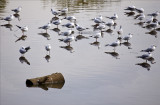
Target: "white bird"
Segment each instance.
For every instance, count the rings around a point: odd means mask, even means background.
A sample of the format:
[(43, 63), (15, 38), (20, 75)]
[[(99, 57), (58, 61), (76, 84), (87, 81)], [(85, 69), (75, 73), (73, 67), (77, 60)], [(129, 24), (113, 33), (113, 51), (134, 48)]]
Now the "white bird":
[(152, 57), (152, 55), (149, 51), (148, 54), (144, 54), (140, 56), (137, 56), (137, 58), (141, 58), (147, 61), (148, 59)]
[(73, 20), (76, 21), (76, 17), (74, 16), (68, 16), (63, 19), (65, 19), (71, 21)]
[(115, 16), (107, 17), (108, 18), (114, 20), (114, 21), (118, 19), (118, 15), (116, 14), (113, 15)]
[(59, 19), (57, 20), (52, 22), (55, 26), (56, 24), (58, 29), (58, 25), (61, 24), (62, 20), (63, 19)]
[(20, 12), (22, 8), (20, 5), (18, 8), (10, 10), (13, 11), (16, 13), (16, 14)]
[(109, 21), (111, 22), (105, 23), (109, 28), (112, 28), (110, 27), (114, 25), (114, 21), (113, 20)]
[(71, 42), (75, 40), (75, 37), (72, 35), (68, 37), (64, 39), (63, 38), (63, 42), (67, 43), (70, 47), (70, 42)]
[(61, 26), (64, 26), (68, 28), (74, 28), (75, 24), (71, 22), (72, 23), (68, 23)]
[(81, 32), (86, 29), (88, 28), (85, 28), (81, 26), (80, 26), (77, 24), (75, 24), (76, 28), (79, 32), (79, 33), (83, 33)]
[(149, 27), (156, 29), (157, 28), (159, 24), (157, 20), (155, 23), (153, 22), (149, 24)]
[(23, 27), (16, 25), (22, 32), (24, 36), (24, 32), (27, 32), (28, 31), (28, 27), (26, 26)]
[(64, 9), (58, 11), (61, 11), (63, 13), (67, 13), (68, 12), (68, 8), (64, 8)]
[(150, 24), (152, 21), (153, 23), (153, 16), (150, 17), (152, 18), (150, 18), (145, 21), (145, 23)]
[(144, 9), (142, 8), (136, 8), (136, 11), (139, 13), (144, 13)]
[(123, 30), (121, 25), (120, 24), (120, 29), (117, 31), (118, 35), (122, 35), (123, 34)]
[(51, 45), (49, 44), (45, 46), (46, 51), (50, 52), (49, 53), (50, 56)]
[(138, 18), (137, 16), (137, 20), (141, 20), (140, 21), (144, 19), (145, 17), (144, 13), (143, 15), (142, 13)]
[(51, 26), (51, 24), (49, 23), (43, 26), (39, 27), (39, 29), (42, 29), (46, 30), (46, 34), (47, 32), (47, 28), (48, 30)]
[(155, 12), (147, 15), (149, 16), (153, 16), (155, 19), (160, 13), (159, 11), (157, 11)]
[(94, 18), (94, 19), (98, 19), (98, 20), (102, 21), (103, 19), (102, 15), (98, 15), (100, 16)]
[(154, 45), (150, 45), (152, 46), (144, 50), (141, 50), (141, 52), (153, 52), (156, 48), (156, 46)]
[(11, 21), (15, 18), (13, 14), (10, 15), (10, 16), (3, 18), (0, 19), (3, 20), (8, 21), (8, 24), (10, 24), (10, 20)]
[(97, 24), (104, 22), (101, 20), (103, 19), (101, 15), (100, 16), (93, 19), (93, 21)]
[(123, 37), (123, 40), (127, 40), (125, 41), (129, 42), (127, 41), (131, 39), (133, 34), (129, 33), (127, 36)]
[(59, 13), (59, 12), (56, 11), (51, 8), (51, 11), (54, 16), (55, 14), (55, 17), (60, 14)]
[(26, 53), (30, 48), (30, 46), (26, 47), (22, 46), (19, 50), (19, 51), (22, 55)]
[(66, 36), (70, 36), (72, 34), (72, 30), (71, 29), (67, 29), (69, 30), (65, 32), (62, 32), (58, 35)]
[(103, 23), (102, 23), (96, 27), (98, 29), (102, 31), (102, 29), (105, 29), (106, 27), (107, 26)]
[(89, 37), (92, 37), (96, 39), (96, 41), (97, 43), (97, 39), (101, 37), (101, 35), (102, 37), (101, 32), (97, 32), (93, 35)]
[(125, 9), (123, 10), (126, 10), (135, 11), (136, 7), (133, 5), (134, 6), (129, 6)]
[(120, 41), (118, 39), (117, 41), (110, 44), (105, 45), (105, 46), (109, 46), (114, 47), (114, 49), (115, 51), (115, 47), (116, 47), (120, 45)]

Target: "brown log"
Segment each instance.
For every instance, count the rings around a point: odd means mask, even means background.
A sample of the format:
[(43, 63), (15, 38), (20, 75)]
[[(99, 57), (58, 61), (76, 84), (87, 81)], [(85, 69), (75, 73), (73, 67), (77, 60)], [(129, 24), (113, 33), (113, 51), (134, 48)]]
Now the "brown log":
[(58, 89), (62, 88), (65, 82), (65, 80), (62, 74), (60, 73), (53, 73), (53, 74), (41, 77), (40, 77), (29, 79), (26, 80), (26, 86), (29, 87), (40, 87), (44, 89), (44, 90), (48, 90), (48, 88), (60, 88)]

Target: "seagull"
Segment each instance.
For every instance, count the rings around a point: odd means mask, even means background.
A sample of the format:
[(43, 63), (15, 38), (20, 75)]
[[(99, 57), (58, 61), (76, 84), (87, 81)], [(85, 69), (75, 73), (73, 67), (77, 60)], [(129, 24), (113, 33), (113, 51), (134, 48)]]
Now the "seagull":
[(21, 28), (21, 30), (24, 36), (24, 32), (27, 32), (28, 31), (28, 27), (26, 26), (23, 27), (16, 25), (20, 30)]
[(74, 28), (75, 24), (71, 22), (72, 23), (68, 23), (61, 26), (64, 26), (68, 28)]
[(3, 18), (0, 19), (3, 20), (8, 21), (8, 24), (10, 24), (10, 20), (11, 21), (15, 18), (13, 14), (10, 15), (10, 16)]
[(26, 53), (30, 48), (30, 46), (26, 47), (22, 46), (19, 50), (19, 51), (22, 55)]
[(70, 36), (72, 34), (72, 30), (71, 29), (67, 29), (69, 30), (65, 32), (62, 32), (58, 35), (66, 36)]
[(76, 21), (76, 20), (75, 16), (70, 16), (63, 18), (66, 19), (70, 21), (72, 21), (72, 20)]
[(94, 18), (93, 21), (97, 24), (102, 23), (103, 22), (101, 17), (96, 17), (98, 18)]
[(118, 35), (122, 35), (123, 34), (123, 30), (121, 25), (120, 24), (120, 29), (117, 31)]
[(105, 45), (105, 46), (109, 46), (114, 47), (114, 51), (115, 51), (115, 47), (119, 46), (120, 45), (120, 41), (118, 39), (117, 41), (110, 44)]
[(109, 21), (111, 22), (105, 23), (109, 28), (112, 28), (110, 27), (114, 25), (114, 21), (113, 20)]
[(141, 52), (153, 52), (156, 48), (156, 46), (154, 45), (150, 45), (152, 46), (144, 50), (141, 50)]
[(75, 24), (76, 28), (79, 32), (80, 33), (82, 34), (82, 31), (86, 29), (87, 29), (89, 28), (85, 28), (81, 26), (80, 26), (77, 24)]
[(133, 34), (129, 33), (127, 36), (123, 37), (123, 40), (127, 40), (125, 41), (129, 42), (127, 41), (131, 39)]
[(55, 26), (56, 24), (58, 29), (58, 25), (61, 24), (62, 20), (63, 19), (59, 19), (57, 20), (52, 22)]
[(142, 21), (140, 20), (142, 20), (146, 17), (144, 16), (146, 15), (142, 14), (140, 16), (135, 19)]
[(144, 9), (142, 8), (138, 9), (137, 7), (136, 10), (138, 13), (144, 13)]
[(95, 32), (97, 33), (89, 37), (92, 37), (96, 39), (96, 41), (97, 43), (97, 39), (101, 37), (101, 35), (102, 37), (101, 32)]
[(157, 11), (155, 12), (147, 15), (149, 16), (153, 16), (155, 19), (160, 13), (159, 11)]
[(68, 8), (64, 8), (64, 9), (58, 11), (61, 11), (63, 13), (67, 13), (68, 12)]
[(116, 14), (114, 14), (114, 16), (109, 17), (105, 17), (113, 20), (114, 20), (114, 21), (118, 19), (118, 15)]
[(48, 30), (51, 26), (51, 24), (49, 23), (43, 26), (39, 27), (39, 29), (42, 29), (46, 30), (46, 34), (47, 32), (47, 28)]
[(100, 24), (100, 25), (95, 28), (98, 29), (102, 31), (102, 29), (105, 29), (106, 25), (103, 23)]
[(70, 47), (70, 42), (71, 42), (75, 40), (75, 37), (72, 35), (68, 37), (64, 39), (63, 38), (63, 42), (67, 43)]
[(141, 58), (145, 60), (146, 60), (146, 63), (148, 59), (152, 57), (152, 55), (149, 51), (148, 54), (144, 54), (140, 56), (137, 56), (137, 58)]
[(135, 11), (136, 7), (133, 5), (134, 6), (129, 6), (125, 9), (123, 10), (126, 10)]
[(153, 23), (153, 16), (150, 17), (152, 18), (150, 18), (145, 21), (145, 23), (150, 24), (152, 21)]
[(158, 26), (159, 24), (157, 20), (155, 23), (153, 22), (149, 24), (149, 27), (154, 28), (154, 31)]
[(54, 11), (51, 7), (51, 11), (54, 16), (55, 14), (55, 17), (60, 14), (58, 13), (60, 12)]
[(22, 8), (20, 5), (18, 8), (10, 10), (13, 11), (16, 13), (16, 14), (20, 12)]
[(50, 52), (49, 53), (50, 56), (51, 45), (49, 44), (45, 46), (46, 51)]

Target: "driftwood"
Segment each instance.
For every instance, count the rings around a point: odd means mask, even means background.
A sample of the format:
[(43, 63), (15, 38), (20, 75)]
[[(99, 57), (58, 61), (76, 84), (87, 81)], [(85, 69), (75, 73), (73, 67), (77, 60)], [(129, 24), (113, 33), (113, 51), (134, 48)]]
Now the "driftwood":
[(63, 86), (65, 82), (63, 75), (60, 73), (53, 73), (53, 74), (41, 77), (40, 77), (29, 79), (26, 80), (26, 86), (29, 87), (39, 87), (45, 90), (48, 90), (48, 88), (56, 88), (61, 89)]

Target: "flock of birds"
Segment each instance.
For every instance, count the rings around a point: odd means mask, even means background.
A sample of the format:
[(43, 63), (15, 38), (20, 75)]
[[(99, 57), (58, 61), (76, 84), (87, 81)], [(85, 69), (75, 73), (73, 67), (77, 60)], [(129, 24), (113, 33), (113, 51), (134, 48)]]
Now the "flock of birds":
[[(54, 16), (48, 23), (44, 25), (39, 27), (39, 29), (42, 29), (46, 31), (46, 32), (42, 34), (47, 34), (47, 30), (50, 29), (52, 24), (57, 26), (57, 28), (52, 29), (59, 34), (57, 35), (65, 36), (65, 38), (58, 40), (62, 41), (67, 44), (67, 46), (63, 46), (60, 48), (64, 48), (73, 52), (71, 49), (72, 49), (71, 44), (72, 41), (84, 38), (89, 38), (85, 36), (83, 36), (83, 31), (89, 29), (81, 26), (77, 24), (77, 18), (74, 16), (67, 16), (68, 10), (68, 8), (64, 8), (64, 9), (56, 11), (53, 9), (51, 9), (51, 12)], [(125, 13), (125, 15), (129, 16), (133, 16), (133, 17), (141, 22), (137, 23), (135, 23), (143, 27), (144, 28), (150, 29), (152, 33), (156, 31), (160, 31), (158, 27), (160, 23), (157, 18), (157, 17), (160, 13), (159, 11), (149, 14), (146, 15), (151, 17), (150, 18), (146, 20), (145, 19), (144, 9), (142, 8), (137, 8), (134, 6), (129, 6), (123, 10), (127, 11)], [(103, 37), (103, 32), (105, 32), (112, 33), (113, 31), (112, 27), (114, 27), (117, 25), (116, 20), (118, 19), (118, 15), (116, 14), (112, 15), (114, 16), (106, 17), (111, 21), (107, 22), (104, 22), (103, 17), (102, 15), (99, 16), (92, 19), (91, 20), (96, 24), (92, 25), (94, 30), (95, 30), (93, 35), (89, 36), (94, 38), (97, 40), (93, 43), (90, 44), (93, 45), (98, 45), (98, 38)], [(111, 55), (117, 59), (119, 54), (115, 52), (117, 46), (119, 46), (122, 44), (127, 45), (125, 46), (130, 46), (129, 40), (131, 39), (133, 35), (132, 33), (128, 33), (128, 35), (122, 37), (123, 33), (122, 25), (120, 25), (120, 27), (118, 31), (117, 30), (118, 37), (115, 42), (108, 44), (104, 45), (106, 46), (110, 46), (114, 48), (114, 51), (112, 52), (104, 52)], [(142, 63), (140, 63), (136, 64), (139, 65), (150, 70), (150, 65), (146, 62), (148, 61), (151, 61), (152, 64), (155, 63), (151, 53), (156, 49), (156, 45), (151, 45), (151, 47), (150, 47), (140, 51), (142, 52), (146, 52), (145, 54), (138, 56), (137, 57), (137, 58), (141, 58), (147, 61)], [(4, 18), (0, 18), (2, 20), (8, 21), (8, 25), (16, 16), (19, 16), (19, 12), (21, 12), (22, 8), (20, 5), (18, 8), (14, 9), (11, 10), (15, 12), (15, 14), (11, 14), (10, 16)], [(19, 50), (20, 53), (22, 54), (21, 59), (26, 60), (24, 61), (28, 63), (26, 64), (31, 64), (25, 59), (24, 55), (30, 48), (30, 46), (24, 47), (23, 45)], [(59, 28), (58, 27), (62, 22), (64, 19), (69, 21), (67, 22), (69, 23), (61, 25), (64, 27), (66, 27), (69, 29), (65, 32), (60, 32)], [(17, 40), (23, 39), (25, 37), (24, 33), (28, 31), (28, 26), (24, 26), (24, 27), (16, 25), (18, 29), (20, 29), (21, 30), (23, 34), (21, 38)], [(51, 44), (47, 44), (45, 47), (45, 48), (48, 53), (46, 57), (46, 59), (49, 59), (50, 57)], [(80, 34), (76, 37), (72, 34), (74, 34), (73, 28), (77, 28), (76, 29), (79, 33)], [(59, 18), (60, 16), (64, 16), (63, 18)], [(137, 13), (139, 14), (135, 16), (135, 13)], [(128, 49), (131, 49), (131, 47), (128, 47)], [(125, 41), (122, 43), (123, 39)], [(106, 28), (106, 27), (108, 27), (107, 31)]]

